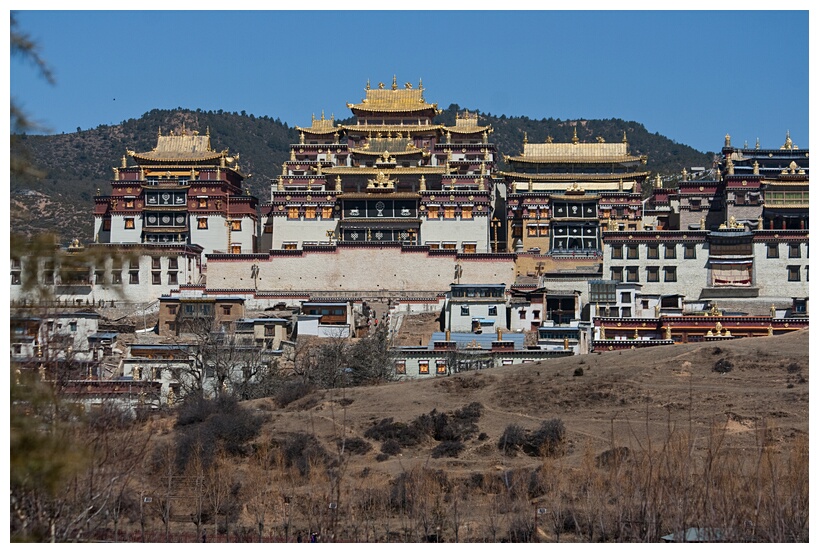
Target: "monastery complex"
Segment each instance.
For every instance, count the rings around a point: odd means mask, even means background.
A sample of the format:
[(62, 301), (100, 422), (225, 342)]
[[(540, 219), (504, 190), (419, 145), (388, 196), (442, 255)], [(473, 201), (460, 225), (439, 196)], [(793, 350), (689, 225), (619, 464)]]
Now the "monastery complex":
[[(345, 336), (367, 335), (368, 303), (383, 302), (391, 317), (421, 312), (441, 313), (441, 333), (429, 344), (394, 349), (396, 373), (410, 378), (456, 371), (448, 352), (469, 350), (458, 361), (460, 369), (524, 362), (545, 357), (697, 341), (773, 335), (808, 326), (808, 154), (783, 133), (782, 145), (736, 148), (728, 134), (713, 170), (695, 173), (681, 167), (681, 181), (672, 189), (646, 170), (647, 157), (633, 154), (625, 132), (618, 142), (582, 141), (531, 143), (525, 136), (518, 152), (499, 152), (492, 140), (493, 130), (474, 113), (462, 112), (451, 127), (436, 122), (437, 104), (428, 102), (424, 85), (393, 81), (366, 86), (359, 102), (348, 104), (355, 122), (341, 125), (323, 115), (298, 128), (299, 138), (270, 187), (269, 197), (255, 198), (244, 186), (239, 154), (212, 149), (209, 134), (179, 128), (157, 136), (156, 147), (148, 152), (127, 151), (114, 171), (109, 190), (94, 197), (94, 242), (72, 245), (73, 251), (128, 252), (128, 262), (102, 261), (71, 282), (61, 281), (57, 268), (43, 270), (43, 281), (65, 305), (130, 305), (159, 311), (159, 335), (176, 335), (188, 304), (208, 304), (237, 330), (244, 324), (249, 336), (273, 326), (277, 343), (264, 342), (274, 351), (287, 341), (286, 321), (248, 317), (250, 312), (297, 307), (299, 332), (330, 336), (330, 329), (342, 328)], [(11, 301), (22, 305), (31, 300), (18, 284), (25, 259), (12, 261)], [(18, 353), (31, 356), (38, 330)], [(523, 332), (535, 332), (537, 345), (523, 345)], [(642, 191), (649, 178), (654, 190), (646, 197)], [(173, 382), (160, 385), (166, 398)]]

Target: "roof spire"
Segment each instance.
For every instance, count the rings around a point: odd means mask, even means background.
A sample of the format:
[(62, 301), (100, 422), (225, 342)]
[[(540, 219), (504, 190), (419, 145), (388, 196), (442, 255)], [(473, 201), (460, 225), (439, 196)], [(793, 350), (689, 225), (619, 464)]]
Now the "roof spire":
[(423, 90), (422, 80), (423, 79), (419, 78), (419, 89), (422, 90)]
[(726, 134), (725, 137), (725, 141), (724, 145), (725, 147), (730, 148), (731, 146), (731, 138), (729, 134)]
[(366, 91), (370, 90), (370, 81), (368, 78), (367, 81), (365, 89)]
[(325, 116), (324, 111), (322, 108), (321, 116), (321, 120), (323, 121), (325, 120)]
[(396, 90), (397, 88), (397, 82), (396, 75), (394, 75), (393, 78), (392, 86), (392, 90)]
[(577, 128), (575, 125), (573, 128), (574, 130), (572, 139), (572, 143), (574, 144), (578, 144), (579, 140), (578, 136), (577, 135)]
[(525, 130), (524, 135), (523, 142), (524, 144), (528, 144), (528, 134)]
[(755, 149), (759, 150), (760, 148), (760, 142), (758, 137), (757, 136), (756, 142)]
[(624, 143), (628, 143), (626, 132), (624, 129), (623, 133), (623, 137), (622, 142)]

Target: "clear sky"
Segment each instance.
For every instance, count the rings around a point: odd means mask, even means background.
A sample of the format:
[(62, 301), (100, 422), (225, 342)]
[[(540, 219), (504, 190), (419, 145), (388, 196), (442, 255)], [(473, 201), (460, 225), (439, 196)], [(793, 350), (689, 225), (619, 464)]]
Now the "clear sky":
[(643, 123), (647, 129), (703, 151), (719, 151), (728, 132), (734, 145), (761, 143), (762, 148), (780, 147), (788, 130), (795, 144), (809, 148), (809, 12), (803, 11), (227, 11), (18, 11), (19, 28), (39, 44), (41, 55), (53, 69), (56, 85), (50, 85), (29, 65), (10, 60), (10, 93), (31, 116), (56, 134), (123, 122), (155, 108), (199, 108), (277, 117), (291, 125), (309, 125), (311, 114), (344, 117), (351, 114), (345, 103), (361, 101), (366, 82), (390, 84), (395, 74), (399, 84), (424, 82), (426, 99), (444, 109), (452, 103), (497, 115), (525, 115), (535, 119), (619, 118)]

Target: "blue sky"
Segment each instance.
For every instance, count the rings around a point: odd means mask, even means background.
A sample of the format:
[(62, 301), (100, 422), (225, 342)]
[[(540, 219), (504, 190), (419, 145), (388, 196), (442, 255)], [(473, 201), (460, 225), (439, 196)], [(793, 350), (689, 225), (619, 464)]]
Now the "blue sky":
[(764, 149), (781, 146), (787, 130), (798, 146), (809, 148), (809, 14), (805, 11), (452, 11), (19, 11), (18, 26), (40, 45), (40, 53), (53, 69), (57, 84), (49, 86), (30, 65), (10, 60), (10, 91), (28, 114), (57, 134), (135, 119), (153, 108), (219, 109), (277, 117), (292, 125), (308, 125), (312, 113), (349, 117), (347, 102), (360, 102), (368, 78), (373, 86), (396, 75), (399, 83), (423, 81), (426, 99), (444, 109), (452, 103), (495, 115), (525, 115), (535, 119), (618, 118), (640, 122), (649, 130), (704, 151), (719, 151), (727, 132), (735, 145), (760, 143)]

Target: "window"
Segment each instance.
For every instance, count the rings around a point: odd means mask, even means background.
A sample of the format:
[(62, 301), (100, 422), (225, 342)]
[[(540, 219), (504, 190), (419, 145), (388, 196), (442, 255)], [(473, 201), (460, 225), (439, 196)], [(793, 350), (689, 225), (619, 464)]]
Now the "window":
[(665, 246), (665, 250), (664, 255), (665, 259), (676, 259), (676, 244), (666, 244)]
[(112, 284), (121, 284), (122, 282), (122, 275), (120, 271), (115, 271), (113, 272), (112, 273)]
[(233, 254), (240, 254), (241, 252), (241, 245), (239, 244), (231, 244), (230, 249), (230, 253)]
[(619, 281), (623, 282), (623, 268), (621, 267), (611, 267), (611, 280)]
[[(240, 220), (231, 220), (230, 222), (232, 231), (241, 231), (242, 229), (242, 221)], [(313, 213), (315, 218), (315, 208), (313, 208)]]
[(129, 284), (138, 284), (139, 282), (139, 272), (137, 271), (129, 271)]
[(441, 374), (446, 374), (447, 372), (447, 367), (446, 360), (437, 360), (436, 363), (436, 373), (440, 375)]
[(154, 269), (161, 269), (161, 258), (157, 257), (152, 257), (151, 262), (151, 268)]
[(158, 271), (152, 271), (152, 284), (155, 285), (160, 285), (161, 283), (161, 273)]
[(444, 218), (447, 219), (454, 219), (455, 217), (455, 206), (445, 206), (444, 209)]
[(623, 307), (621, 310), (621, 317), (626, 318), (628, 318), (632, 316), (632, 314), (631, 307)]
[(232, 305), (221, 305), (222, 309), (223, 315), (228, 316), (231, 314)]
[(659, 248), (657, 244), (648, 244), (647, 247), (647, 258), (650, 259), (658, 259), (659, 257)]
[(611, 248), (611, 258), (614, 259), (623, 259), (623, 249), (622, 245), (613, 245)]
[(102, 270), (96, 270), (94, 274), (95, 276), (94, 280), (95, 284), (100, 285), (104, 284), (104, 271)]
[(788, 274), (788, 281), (801, 281), (800, 270), (800, 266), (787, 266)]
[(696, 245), (692, 244), (686, 244), (684, 247), (684, 258), (687, 259), (696, 259)]
[(668, 266), (664, 268), (664, 282), (677, 282), (677, 274), (676, 267)]
[(402, 375), (406, 374), (406, 361), (404, 360), (396, 360), (395, 363), (395, 373), (398, 374)]
[(198, 225), (197, 226), (198, 229), (207, 229), (208, 227), (208, 222), (207, 218), (198, 218), (197, 221)]
[(430, 250), (437, 250), (440, 248), (440, 244), (436, 242), (425, 242), (425, 245), (429, 247)]
[(178, 283), (178, 273), (174, 271), (172, 271), (168, 273), (168, 284), (171, 285), (177, 285)]
[(178, 269), (179, 265), (178, 262), (178, 258), (169, 258), (168, 261), (168, 268), (171, 269)]
[(532, 318), (536, 320), (540, 319), (540, 310), (533, 310), (532, 315), (534, 317)]
[(135, 227), (135, 219), (133, 218), (125, 218), (124, 223), (125, 224), (124, 228), (127, 229), (134, 229)]
[(282, 249), (285, 250), (296, 250), (297, 248), (297, 243), (295, 242), (284, 242), (282, 245)]
[(476, 243), (465, 243), (461, 246), (463, 246), (463, 253), (476, 253)]
[(518, 313), (520, 319), (526, 319), (527, 313), (525, 309), (520, 309)]
[(273, 230), (273, 226), (272, 223), (265, 223), (263, 232), (266, 234), (272, 234)]
[(631, 292), (621, 292), (621, 296), (620, 301), (622, 303), (631, 303)]
[(110, 231), (111, 229), (111, 220), (109, 219), (105, 219), (103, 220), (102, 229), (104, 231)]
[(427, 209), (427, 215), (428, 219), (432, 219), (440, 217), (439, 216), (439, 207), (437, 206), (429, 206)]
[(460, 310), (461, 316), (469, 316), (470, 312), (469, 307), (468, 305), (462, 305), (461, 307), (460, 305)]
[(767, 258), (778, 258), (779, 254), (778, 243), (767, 243), (766, 246), (767, 254)]
[(628, 245), (627, 248), (627, 258), (630, 259), (639, 259), (639, 252), (638, 245)]
[(497, 306), (489, 306), (488, 309), (488, 315), (491, 316), (497, 316)]
[(638, 267), (626, 267), (626, 282), (639, 282), (639, 278)]
[(538, 230), (539, 228), (539, 236), (545, 237), (544, 236), (549, 236), (549, 227), (545, 225), (539, 225)]
[(442, 244), (442, 248), (446, 250), (456, 250), (457, 248), (457, 243), (453, 242), (443, 242)]
[(203, 198), (198, 198), (198, 207), (201, 208), (207, 208), (208, 206), (208, 202), (207, 197), (201, 197)]
[(419, 374), (429, 374), (429, 361), (427, 360), (419, 360), (418, 370)]
[(169, 305), (167, 309), (168, 309), (168, 314), (171, 315), (176, 315), (177, 311), (177, 305)]
[(537, 235), (538, 228), (537, 225), (527, 225), (527, 236), (532, 237), (538, 236)]
[(462, 206), (461, 218), (464, 219), (472, 219), (473, 217), (473, 208), (470, 206), (464, 206), (463, 208)]
[(659, 282), (659, 267), (646, 267), (646, 278), (647, 282)]
[(68, 327), (69, 325), (69, 330), (72, 332), (76, 332), (77, 330), (77, 322), (75, 321), (70, 321)]
[(793, 243), (795, 244), (790, 244), (788, 245), (789, 249), (789, 258), (800, 258), (801, 256), (800, 245), (799, 243)]
[(14, 344), (13, 347), (13, 353), (16, 355), (21, 355), (22, 351), (22, 345), (20, 344)]
[(11, 275), (11, 284), (14, 285), (20, 285), (21, 283), (21, 276), (19, 272), (12, 272)]
[(288, 207), (287, 210), (287, 218), (292, 220), (293, 219), (298, 219), (299, 217), (299, 212), (298, 207)]
[(333, 217), (333, 208), (330, 206), (326, 206), (321, 208), (321, 215), (322, 219), (332, 219)]

